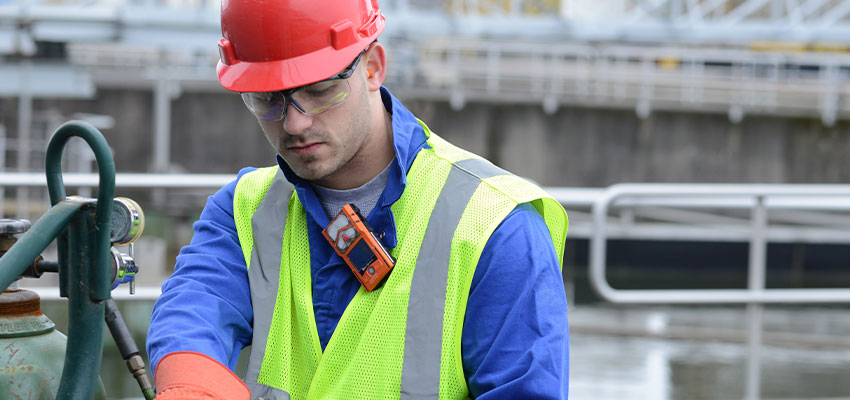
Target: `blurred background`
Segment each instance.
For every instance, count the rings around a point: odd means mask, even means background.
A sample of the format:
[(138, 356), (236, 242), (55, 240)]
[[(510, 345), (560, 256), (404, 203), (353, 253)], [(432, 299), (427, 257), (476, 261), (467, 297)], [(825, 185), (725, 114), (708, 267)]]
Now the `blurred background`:
[[(563, 270), (571, 323), (571, 399), (850, 399), (850, 267), (850, 15), (850, 0), (382, 0), (388, 24), (380, 39), (390, 52), (386, 86), (439, 135), (547, 188), (566, 208), (571, 219)], [(187, 244), (207, 196), (235, 177), (240, 167), (273, 165), (274, 154), (238, 95), (224, 91), (215, 78), (220, 2), (205, 0), (0, 0), (0, 212), (3, 217), (36, 220), (49, 207), (43, 167), (47, 140), (61, 123), (73, 119), (88, 121), (102, 131), (111, 145), (119, 174), (116, 194), (138, 200), (146, 214), (145, 234), (134, 247), (140, 271), (134, 297), (123, 286), (112, 292), (141, 348), (154, 302), (181, 246)], [(69, 192), (92, 197), (97, 180), (92, 154), (80, 140), (66, 151), (63, 160)], [(110, 399), (142, 398), (107, 334), (102, 374)], [(55, 276), (21, 282), (41, 293), (44, 310), (64, 331), (67, 301), (59, 299)], [(56, 259), (50, 247), (44, 258)]]

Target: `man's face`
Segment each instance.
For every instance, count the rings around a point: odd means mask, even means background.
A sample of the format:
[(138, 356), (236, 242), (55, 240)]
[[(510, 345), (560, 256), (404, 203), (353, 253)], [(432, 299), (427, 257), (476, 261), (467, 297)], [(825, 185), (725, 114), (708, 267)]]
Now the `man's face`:
[(339, 106), (321, 114), (312, 117), (301, 113), (293, 106), (289, 104), (284, 121), (270, 121), (258, 119), (266, 138), (296, 175), (306, 180), (325, 186), (327, 181), (347, 169), (357, 168), (362, 163), (369, 162), (365, 149), (369, 141), (371, 132), (366, 84), (359, 67), (348, 81), (352, 89), (349, 99)]

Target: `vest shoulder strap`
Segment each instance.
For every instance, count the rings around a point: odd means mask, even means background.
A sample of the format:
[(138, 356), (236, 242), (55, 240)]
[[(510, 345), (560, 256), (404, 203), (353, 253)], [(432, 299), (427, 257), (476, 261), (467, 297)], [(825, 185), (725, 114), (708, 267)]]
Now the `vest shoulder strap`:
[(276, 166), (264, 167), (246, 174), (241, 177), (237, 183), (233, 200), (233, 207), (234, 219), (240, 243), (247, 266), (251, 266), (251, 253), (253, 246), (253, 235), (251, 223), (251, 218), (264, 198), (279, 168)]
[(453, 163), (455, 167), (459, 168), (481, 179), (482, 183), (511, 199), (518, 204), (527, 203), (532, 204), (544, 220), (548, 228), (561, 265), (563, 265), (563, 251), (569, 222), (566, 212), (560, 204), (541, 188), (537, 185), (502, 169), (483, 158), (453, 145), (436, 135), (431, 133), (427, 126), (419, 121), (428, 136), (428, 142), (432, 147), (436, 155)]

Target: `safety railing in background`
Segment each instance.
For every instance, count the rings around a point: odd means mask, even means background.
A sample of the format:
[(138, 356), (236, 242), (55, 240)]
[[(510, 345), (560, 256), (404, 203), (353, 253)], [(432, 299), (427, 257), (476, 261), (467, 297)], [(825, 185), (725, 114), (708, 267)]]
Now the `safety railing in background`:
[(415, 59), (414, 63), (404, 64), (398, 76), (389, 75), (390, 82), (407, 96), (439, 99), (448, 98), (457, 110), (467, 102), (539, 103), (547, 113), (555, 112), (559, 106), (570, 106), (632, 109), (643, 119), (655, 110), (709, 112), (727, 114), (732, 122), (740, 122), (747, 114), (786, 116), (819, 117), (825, 125), (833, 125), (837, 120), (850, 118), (850, 106), (846, 100), (850, 87), (850, 55), (806, 52), (768, 52), (737, 49), (716, 49), (663, 46), (592, 45), (561, 43), (521, 43), (510, 41), (447, 38), (398, 46), (406, 55), (400, 60)]
[[(223, 186), (235, 178), (235, 175), (227, 174), (157, 174), (135, 173), (122, 173), (116, 175), (116, 187), (132, 189), (209, 189), (213, 191)], [(46, 183), (43, 173), (7, 173), (0, 173), (0, 189), (15, 188), (24, 189), (43, 188)], [(80, 188), (77, 194), (87, 197), (92, 193), (90, 189), (97, 186), (97, 174), (77, 173), (68, 173), (64, 175), (66, 186)], [(48, 206), (47, 202), (33, 207), (26, 207), (27, 202), (31, 202), (33, 198), (18, 199), (13, 211), (9, 213), (4, 198), (0, 197), (0, 218), (6, 213), (21, 218), (30, 217), (33, 208), (46, 210)]]
[[(426, 39), (386, 40), (391, 65), (386, 83), (395, 93), (405, 98), (448, 101), (458, 110), (470, 102), (537, 103), (549, 114), (564, 106), (632, 109), (643, 119), (655, 111), (694, 111), (727, 114), (733, 122), (740, 122), (747, 114), (820, 118), (828, 126), (840, 119), (850, 119), (850, 54), (719, 49), (660, 46), (551, 43), (508, 40), (443, 37)], [(76, 43), (68, 46), (69, 60), (77, 66), (91, 68), (94, 85), (120, 85), (117, 79), (146, 81), (157, 75), (186, 90), (221, 90), (215, 78), (214, 68), (218, 55), (210, 51), (193, 55), (184, 51), (158, 51), (119, 44)], [(170, 66), (167, 72), (158, 67), (164, 63)]]
[[(710, 193), (688, 196), (645, 196), (640, 199), (619, 200), (620, 215), (606, 219), (606, 238), (685, 241), (749, 242), (751, 234), (749, 210), (753, 209), (752, 201), (744, 196), (721, 196)], [(843, 191), (843, 185), (722, 185), (716, 187), (733, 187), (745, 191), (760, 188), (788, 188), (801, 191), (797, 196), (773, 197), (765, 204), (771, 211), (771, 220), (775, 222), (764, 229), (768, 241), (786, 243), (817, 243), (850, 244), (850, 199), (835, 195), (820, 196), (818, 190)], [(116, 176), (116, 187), (123, 189), (165, 189), (197, 193), (200, 208), (207, 196), (235, 178), (233, 174), (172, 174), (120, 173)], [(592, 213), (593, 206), (610, 191), (625, 186), (615, 186), (607, 191), (603, 188), (551, 187), (544, 188), (566, 208), (570, 217), (570, 238), (591, 239), (596, 231)], [(0, 172), (0, 188), (7, 190), (21, 188), (36, 190), (46, 185), (43, 173), (26, 173)], [(97, 183), (97, 174), (65, 173), (64, 180), (66, 186), (80, 188), (79, 194), (86, 196)], [(681, 190), (689, 185), (661, 185), (672, 190)], [(716, 210), (723, 210), (725, 214), (719, 215)]]
[[(796, 190), (799, 194), (780, 197), (772, 196), (766, 206), (771, 210), (771, 220), (778, 222), (764, 228), (768, 241), (779, 242), (850, 244), (850, 198), (838, 195), (846, 190), (844, 185), (707, 185), (709, 192), (683, 196), (643, 196), (619, 200), (620, 216), (605, 219), (606, 238), (678, 241), (748, 242), (751, 235), (749, 211), (753, 206), (753, 202), (742, 195), (724, 196), (711, 192), (712, 188), (733, 188), (744, 192), (766, 188), (773, 190)], [(212, 193), (235, 178), (233, 174), (172, 174), (118, 173), (116, 177), (116, 187), (123, 189), (163, 189), (188, 190)], [(570, 187), (545, 187), (547, 191), (567, 209), (570, 217), (570, 238), (591, 239), (596, 231), (592, 211), (595, 204), (613, 191), (632, 186), (617, 185), (610, 189)], [(46, 183), (43, 173), (0, 172), (0, 187), (4, 190), (19, 188), (43, 188)], [(96, 187), (97, 174), (65, 173), (64, 180), (65, 186), (86, 189)], [(659, 187), (675, 191), (690, 187), (690, 185), (637, 185), (637, 187)], [(710, 213), (713, 210), (725, 210), (725, 214)], [(821, 190), (827, 191), (830, 195), (819, 195)]]
[[(194, 189), (202, 188), (218, 189), (237, 177), (232, 174), (160, 174), (138, 173), (117, 173), (116, 178), (116, 187), (127, 188), (145, 188), (149, 189), (160, 188), (171, 188)], [(0, 173), (0, 187), (45, 187), (46, 179), (43, 173)], [(65, 185), (71, 187), (97, 187), (97, 174), (68, 173), (63, 175)]]
[[(607, 237), (621, 239), (641, 239), (675, 241), (699, 241), (744, 242), (749, 240), (750, 234), (748, 210), (752, 209), (752, 202), (743, 197), (717, 196), (707, 194), (703, 196), (666, 196), (649, 200), (643, 199), (632, 207), (633, 199), (620, 204), (621, 215), (607, 220)], [(765, 231), (770, 242), (781, 242), (850, 244), (850, 202), (839, 196), (818, 196), (813, 190), (820, 188), (840, 188), (844, 186), (791, 185), (782, 187), (796, 188), (810, 194), (771, 199), (768, 205), (771, 211), (771, 219), (782, 223), (769, 226)], [(121, 189), (171, 189), (198, 192), (201, 200), (235, 178), (233, 174), (173, 174), (117, 173), (115, 186)], [(566, 208), (570, 217), (570, 238), (590, 239), (594, 232), (592, 207), (607, 192), (602, 188), (560, 187), (545, 187), (547, 191)], [(43, 188), (46, 183), (43, 173), (0, 172), (0, 188), (5, 190), (19, 188)], [(65, 186), (86, 189), (96, 187), (97, 174), (65, 173), (64, 178)], [(725, 215), (709, 214), (709, 210), (727, 210)], [(734, 185), (745, 189), (759, 187), (750, 185)], [(672, 188), (687, 187), (687, 185), (668, 185)], [(682, 208), (692, 209), (685, 212)]]
[[(747, 399), (754, 400), (760, 398), (762, 319), (763, 305), (767, 303), (799, 304), (804, 303), (850, 303), (850, 289), (766, 289), (766, 257), (768, 237), (769, 212), (772, 198), (828, 198), (835, 208), (846, 210), (846, 204), (850, 204), (850, 186), (846, 185), (670, 185), (632, 184), (610, 186), (595, 202), (593, 208), (593, 228), (590, 257), (590, 279), (592, 287), (605, 300), (622, 304), (746, 304), (748, 308), (748, 334), (749, 355), (747, 371)], [(676, 205), (673, 209), (693, 207), (704, 208), (706, 199), (725, 199), (737, 204), (742, 199), (750, 202), (748, 289), (652, 290), (622, 290), (613, 288), (606, 279), (607, 233), (610, 212), (618, 203), (632, 210), (647, 207)], [(795, 208), (804, 209), (813, 207), (801, 202)], [(814, 204), (815, 208), (821, 209), (823, 205)], [(714, 201), (712, 207), (718, 207), (718, 202)]]

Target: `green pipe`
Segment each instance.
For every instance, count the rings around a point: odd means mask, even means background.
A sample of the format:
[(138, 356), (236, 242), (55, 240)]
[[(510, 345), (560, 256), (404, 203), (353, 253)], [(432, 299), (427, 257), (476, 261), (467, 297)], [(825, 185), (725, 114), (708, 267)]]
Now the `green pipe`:
[(100, 176), (96, 206), (90, 203), (71, 220), (67, 232), (58, 238), (60, 270), (60, 293), (69, 298), (69, 315), (68, 338), (65, 362), (57, 396), (61, 400), (90, 400), (93, 396), (100, 369), (103, 343), (103, 323), (105, 316), (104, 300), (110, 299), (109, 261), (110, 253), (110, 231), (112, 207), (115, 185), (115, 167), (111, 152), (102, 134), (94, 127), (84, 122), (72, 121), (59, 127), (49, 142), (46, 155), (46, 167), (48, 190), (53, 206), (63, 203), (65, 198), (61, 167), (62, 152), (67, 141), (74, 136), (84, 139), (94, 151)]
[(0, 288), (6, 288), (21, 275), (24, 271), (41, 253), (65, 228), (68, 223), (86, 203), (80, 201), (70, 202), (66, 201), (58, 204), (47, 211), (0, 259)]
[(96, 219), (94, 211), (95, 205), (90, 203), (70, 221), (67, 233), (68, 253), (68, 264), (59, 267), (67, 269), (67, 279), (75, 284), (69, 286), (67, 346), (63, 371), (56, 398), (62, 400), (91, 400), (94, 396), (101, 366), (103, 339), (103, 323), (105, 312), (104, 301), (92, 301), (89, 296), (92, 277), (97, 271), (91, 268), (98, 255), (93, 251), (97, 246), (95, 232)]
[[(103, 135), (95, 128), (89, 124), (81, 121), (72, 121), (64, 124), (58, 128), (49, 142), (46, 154), (46, 169), (48, 189), (52, 206), (66, 199), (61, 168), (62, 153), (65, 145), (69, 139), (76, 136), (82, 138), (88, 143), (95, 155), (99, 170), (98, 204), (104, 206), (96, 209), (96, 225), (94, 229), (96, 239), (92, 245), (94, 252), (94, 268), (89, 278), (90, 297), (92, 301), (102, 301), (110, 298), (111, 285), (109, 280), (110, 232), (112, 204), (115, 188), (115, 166), (111, 151)], [(60, 249), (60, 264), (64, 257)]]

